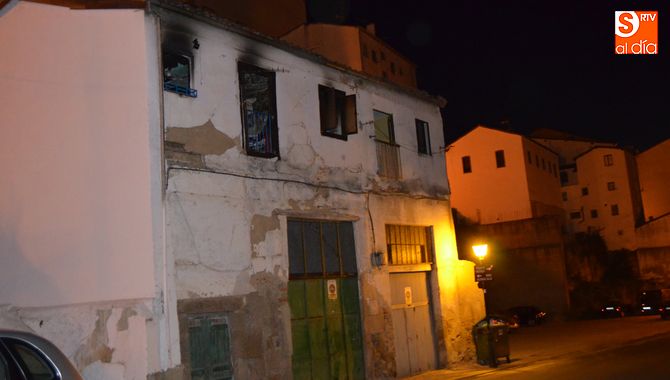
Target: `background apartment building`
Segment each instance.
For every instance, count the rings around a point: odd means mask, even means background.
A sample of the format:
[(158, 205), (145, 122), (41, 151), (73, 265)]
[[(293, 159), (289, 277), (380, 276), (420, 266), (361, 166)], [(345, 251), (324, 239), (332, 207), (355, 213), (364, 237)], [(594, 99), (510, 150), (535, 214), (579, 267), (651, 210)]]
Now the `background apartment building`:
[(559, 188), (559, 168), (558, 155), (544, 146), (522, 135), (481, 126), (479, 126), (450, 144), (446, 153), (447, 171), (452, 191), (452, 206), (457, 210), (459, 215), (474, 223), (486, 224), (525, 219), (562, 213), (562, 204)]

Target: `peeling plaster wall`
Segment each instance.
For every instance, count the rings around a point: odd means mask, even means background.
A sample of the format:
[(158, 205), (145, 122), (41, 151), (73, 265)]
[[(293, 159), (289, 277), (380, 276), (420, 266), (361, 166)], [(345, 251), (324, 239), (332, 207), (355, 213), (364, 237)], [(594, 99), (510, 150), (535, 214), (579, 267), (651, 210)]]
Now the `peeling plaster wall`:
[[(390, 302), (388, 269), (371, 267), (370, 254), (376, 250), (385, 251), (384, 223), (435, 226), (438, 259), (432, 268), (437, 337), (441, 367), (472, 355), (469, 328), (483, 313), (483, 296), (472, 280), (472, 265), (458, 261), (445, 170), (444, 155), (440, 153), (442, 122), (438, 106), (408, 94), (298, 57), (287, 52), (159, 9), (165, 39), (178, 34), (183, 41), (197, 38), (201, 46), (188, 52), (193, 55), (193, 87), (199, 91), (197, 99), (164, 92), (165, 111), (166, 207), (166, 256), (174, 258), (176, 295), (179, 305), (182, 359), (188, 369), (186, 319), (189, 314), (218, 312), (227, 316), (231, 330), (233, 367), (237, 378), (286, 378), (290, 376), (291, 350), (290, 312), (287, 297), (288, 271), (287, 219), (292, 217), (353, 221), (358, 265), (366, 367), (368, 378), (395, 378), (395, 352)], [(253, 64), (276, 72), (277, 110), (280, 159), (252, 158), (243, 151), (237, 61)], [(320, 135), (317, 85), (324, 84), (357, 96), (359, 131), (345, 141)], [(392, 113), (401, 156), (403, 181), (389, 181), (377, 176), (376, 148), (374, 142), (373, 109)], [(433, 156), (421, 156), (416, 153), (415, 118), (429, 122)]]
[(146, 379), (147, 374), (151, 372), (148, 366), (150, 351), (147, 346), (149, 330), (154, 328), (152, 317), (152, 300), (132, 300), (109, 303), (93, 303), (75, 306), (32, 308), (3, 307), (0, 311), (0, 325), (7, 327), (34, 332), (52, 341), (69, 357), (85, 378), (98, 380), (109, 379)]

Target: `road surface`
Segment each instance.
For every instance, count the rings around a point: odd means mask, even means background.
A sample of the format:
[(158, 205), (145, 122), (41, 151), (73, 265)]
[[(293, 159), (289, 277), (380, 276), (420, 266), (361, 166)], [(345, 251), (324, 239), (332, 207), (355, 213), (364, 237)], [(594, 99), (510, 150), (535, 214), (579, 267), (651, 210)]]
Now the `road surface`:
[(414, 380), (458, 379), (516, 379), (520, 380), (535, 379), (549, 380), (560, 379), (630, 379), (641, 380), (670, 379), (670, 321), (663, 321), (657, 316), (646, 316), (617, 319), (550, 323), (546, 325), (529, 328), (522, 328), (510, 335), (511, 364), (503, 363), (494, 369), (470, 363), (464, 363), (445, 370), (439, 370), (426, 373), (410, 378)]

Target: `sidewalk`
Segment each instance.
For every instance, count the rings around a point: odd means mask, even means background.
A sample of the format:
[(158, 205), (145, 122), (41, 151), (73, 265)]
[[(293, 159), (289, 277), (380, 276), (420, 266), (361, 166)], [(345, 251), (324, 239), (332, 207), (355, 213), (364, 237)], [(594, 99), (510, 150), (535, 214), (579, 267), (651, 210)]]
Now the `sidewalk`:
[(643, 316), (618, 319), (594, 320), (550, 323), (537, 327), (521, 328), (510, 335), (510, 357), (512, 362), (508, 364), (503, 358), (497, 368), (479, 365), (473, 361), (469, 363), (460, 363), (448, 369), (436, 370), (405, 378), (409, 380), (467, 379), (495, 372), (516, 369), (559, 359), (564, 356), (584, 354), (610, 347), (619, 346), (642, 339), (661, 334), (670, 334), (670, 322), (660, 320), (659, 316)]

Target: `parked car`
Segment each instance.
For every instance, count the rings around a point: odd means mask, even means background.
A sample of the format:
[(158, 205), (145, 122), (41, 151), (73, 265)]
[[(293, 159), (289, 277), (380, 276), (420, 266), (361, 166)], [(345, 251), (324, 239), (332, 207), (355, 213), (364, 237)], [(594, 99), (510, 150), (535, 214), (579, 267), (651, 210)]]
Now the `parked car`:
[(614, 301), (606, 302), (601, 309), (601, 317), (606, 318), (620, 318), (626, 316), (625, 307), (621, 303)]
[(670, 319), (670, 303), (662, 306), (659, 310), (661, 318), (665, 320)]
[(540, 324), (545, 321), (547, 317), (547, 313), (534, 306), (518, 306), (508, 309), (508, 315), (517, 320), (520, 325), (531, 326), (535, 325)]
[(646, 315), (657, 314), (661, 308), (662, 298), (662, 294), (661, 290), (658, 289), (646, 290), (640, 293), (640, 306), (639, 311), (642, 315)]
[(507, 316), (500, 314), (492, 314), (488, 316), (493, 319), (497, 320), (505, 324), (510, 328), (510, 332), (515, 329), (519, 328), (519, 324), (518, 319), (513, 316)]
[(51, 342), (39, 336), (28, 332), (0, 329), (0, 379), (5, 380), (84, 380), (69, 359)]

